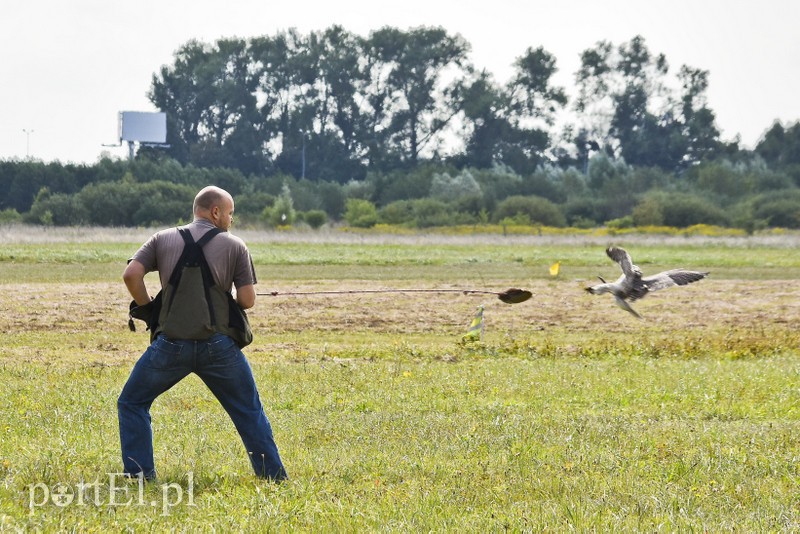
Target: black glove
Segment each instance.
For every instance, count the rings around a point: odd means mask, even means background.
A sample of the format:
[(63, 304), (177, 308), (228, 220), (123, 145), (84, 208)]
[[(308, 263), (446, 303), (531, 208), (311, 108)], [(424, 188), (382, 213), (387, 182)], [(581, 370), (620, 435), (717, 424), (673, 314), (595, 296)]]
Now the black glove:
[(131, 331), (136, 331), (133, 319), (138, 319), (143, 321), (147, 325), (149, 325), (151, 321), (151, 317), (153, 310), (153, 300), (144, 305), (140, 306), (136, 304), (135, 300), (130, 302), (129, 311), (129, 317), (128, 326)]

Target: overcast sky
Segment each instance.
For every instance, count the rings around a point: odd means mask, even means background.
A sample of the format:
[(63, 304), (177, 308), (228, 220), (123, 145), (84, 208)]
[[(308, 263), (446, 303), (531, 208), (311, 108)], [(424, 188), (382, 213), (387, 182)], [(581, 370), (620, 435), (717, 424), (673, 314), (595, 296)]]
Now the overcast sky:
[(640, 34), (652, 53), (664, 53), (674, 74), (683, 64), (710, 71), (709, 102), (725, 141), (739, 135), (743, 146), (751, 149), (776, 119), (787, 125), (800, 119), (800, 3), (792, 0), (558, 0), (405, 0), (401, 2), (366, 0), (288, 0), (281, 2), (262, 0), (139, 0), (133, 3), (114, 0), (3, 0), (0, 27), (0, 159), (32, 157), (46, 161), (94, 163), (104, 150), (114, 156), (126, 156), (127, 148), (108, 148), (101, 145), (118, 142), (117, 119), (119, 111), (157, 111), (146, 98), (153, 74), (162, 66), (172, 62), (174, 52), (190, 38), (212, 43), (218, 38), (269, 35), (293, 27), (304, 33), (338, 24), (362, 36), (385, 25), (405, 29), (421, 26), (441, 26), (451, 33), (459, 33), (472, 45), (472, 63), (493, 73), (498, 82), (508, 81), (513, 61), (528, 48), (542, 46), (556, 58), (559, 71), (554, 80), (571, 94), (580, 53), (604, 39), (618, 45)]

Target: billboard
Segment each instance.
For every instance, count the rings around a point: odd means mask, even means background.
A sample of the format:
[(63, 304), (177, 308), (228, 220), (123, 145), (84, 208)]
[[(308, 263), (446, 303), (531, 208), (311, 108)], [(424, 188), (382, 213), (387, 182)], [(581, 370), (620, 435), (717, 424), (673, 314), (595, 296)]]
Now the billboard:
[(162, 112), (145, 112), (123, 111), (120, 114), (120, 142), (126, 141), (130, 142), (149, 143), (166, 143), (166, 113)]

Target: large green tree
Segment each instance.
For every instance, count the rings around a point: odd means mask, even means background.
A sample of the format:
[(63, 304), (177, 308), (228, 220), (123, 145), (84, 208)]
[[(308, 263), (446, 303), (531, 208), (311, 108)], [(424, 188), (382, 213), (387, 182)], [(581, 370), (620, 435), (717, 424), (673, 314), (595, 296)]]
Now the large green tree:
[(536, 49), (528, 48), (524, 54), (515, 60), (513, 78), (503, 87), (498, 86), (489, 74), (484, 71), (475, 76), (465, 87), (462, 93), (462, 107), (466, 124), (466, 137), (464, 161), (468, 165), (486, 169), (495, 164), (503, 164), (522, 174), (532, 173), (548, 156), (547, 152), (552, 147), (549, 132), (556, 115), (568, 102), (563, 88), (554, 86), (551, 79), (557, 70), (555, 58), (540, 46)]
[(677, 76), (682, 88), (679, 94), (670, 89), (669, 65), (664, 54), (651, 54), (642, 36), (636, 36), (631, 41), (615, 47), (610, 43), (603, 41), (581, 54), (581, 66), (576, 76), (579, 92), (575, 107), (582, 117), (576, 138), (578, 150), (586, 151), (590, 140), (614, 155), (622, 157), (630, 164), (645, 166), (656, 166), (670, 170), (679, 170), (691, 164), (713, 156), (720, 149), (719, 132), (714, 125), (714, 115), (705, 102), (708, 72), (683, 66)]
[(261, 123), (257, 113), (255, 90), (257, 80), (251, 73), (249, 56), (246, 41), (238, 39), (221, 39), (213, 46), (191, 41), (177, 51), (173, 65), (162, 67), (159, 73), (154, 75), (149, 95), (152, 102), (168, 114), (168, 142), (170, 155), (183, 162), (208, 167), (233, 167), (248, 172), (263, 172), (265, 163), (259, 131)]
[(372, 133), (382, 143), (390, 158), (399, 163), (416, 164), (423, 154), (436, 155), (441, 151), (445, 142), (447, 129), (461, 109), (462, 78), (468, 69), (467, 60), (469, 45), (461, 36), (448, 34), (443, 28), (422, 27), (404, 31), (394, 28), (386, 27), (369, 34), (368, 51), (375, 57), (371, 69), (373, 92), (369, 95), (373, 114)]

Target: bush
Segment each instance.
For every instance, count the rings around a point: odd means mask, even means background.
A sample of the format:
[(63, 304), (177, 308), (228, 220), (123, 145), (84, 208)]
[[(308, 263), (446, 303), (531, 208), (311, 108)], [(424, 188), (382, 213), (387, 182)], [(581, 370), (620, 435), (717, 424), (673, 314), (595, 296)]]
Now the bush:
[(709, 192), (724, 198), (738, 198), (750, 192), (751, 185), (742, 173), (727, 163), (710, 163), (699, 166), (692, 174), (696, 174), (697, 186), (700, 190)]
[(284, 226), (290, 226), (294, 223), (296, 216), (296, 212), (294, 208), (293, 200), (290, 189), (287, 182), (284, 182), (280, 195), (276, 199), (273, 205), (263, 210), (262, 214), (268, 225), (273, 227)]
[(751, 210), (751, 217), (757, 221), (762, 221), (768, 226), (772, 227), (795, 228), (800, 228), (800, 190), (794, 189), (787, 189), (763, 194), (753, 199)]
[(91, 224), (105, 226), (132, 226), (133, 213), (141, 207), (138, 184), (127, 181), (91, 184), (82, 189), (78, 196), (82, 205), (91, 207), (88, 217)]
[(379, 221), (384, 224), (400, 225), (413, 223), (414, 217), (414, 210), (412, 202), (407, 200), (393, 201), (380, 209), (378, 213)]
[(660, 226), (664, 225), (664, 216), (660, 202), (651, 196), (640, 201), (633, 210), (631, 216), (634, 225), (639, 227), (644, 226)]
[(118, 182), (91, 184), (82, 189), (77, 198), (87, 211), (90, 224), (106, 226), (133, 226), (159, 224), (174, 224), (179, 221), (191, 217), (191, 207), (196, 190), (191, 186), (159, 181), (153, 181), (145, 183), (138, 183), (129, 178)]
[(704, 224), (720, 226), (731, 226), (730, 216), (720, 208), (700, 198), (687, 194), (672, 193), (668, 194), (664, 193), (653, 197), (660, 207), (663, 217), (663, 225), (682, 228), (699, 224)]
[(565, 202), (567, 195), (562, 178), (563, 173), (560, 169), (549, 167), (541, 167), (531, 175), (524, 178), (520, 188), (520, 195), (527, 196), (536, 196), (545, 198), (553, 202)]
[(789, 199), (781, 199), (770, 202), (761, 204), (758, 208), (753, 210), (753, 217), (757, 220), (764, 220), (771, 227), (778, 227), (795, 229), (800, 228), (800, 204), (796, 201)]
[(452, 178), (448, 173), (440, 173), (433, 176), (430, 192), (430, 196), (436, 199), (444, 201), (452, 201), (467, 197), (481, 197), (481, 187), (473, 176), (469, 170), (464, 170)]
[(244, 194), (234, 198), (235, 206), (235, 218), (238, 220), (249, 221), (257, 219), (264, 211), (264, 209), (273, 205), (275, 201), (274, 196), (264, 192), (254, 192), (256, 193)]
[(562, 227), (566, 226), (566, 218), (557, 205), (546, 199), (534, 196), (512, 196), (499, 203), (493, 215), (493, 221), (499, 221), (506, 219), (518, 219), (519, 216), (524, 216), (532, 223), (548, 226), (558, 227)]
[(498, 165), (491, 169), (481, 170), (473, 170), (472, 174), (481, 189), (484, 199), (487, 208), (493, 208), (496, 201), (514, 195), (520, 194), (523, 183), (523, 179), (511, 169), (507, 167)]
[(757, 192), (764, 192), (787, 189), (794, 185), (791, 177), (787, 174), (775, 172), (762, 172), (752, 175), (753, 190)]
[(336, 183), (330, 182), (320, 182), (317, 187), (319, 198), (319, 207), (332, 219), (337, 220), (341, 218), (344, 212), (347, 198), (343, 187)]
[(370, 228), (376, 225), (378, 220), (377, 210), (374, 204), (367, 200), (361, 199), (352, 199), (347, 199), (344, 217), (347, 223), (351, 226), (359, 228)]
[(60, 193), (50, 195), (45, 191), (37, 195), (29, 213), (25, 217), (25, 222), (33, 224), (64, 226), (79, 226), (87, 223), (89, 219), (89, 214), (77, 196)]
[(568, 224), (573, 227), (594, 227), (601, 221), (605, 219), (605, 210), (603, 204), (592, 198), (579, 198), (567, 203), (563, 208), (563, 213), (565, 214)]
[(415, 226), (419, 228), (424, 228), (440, 226), (447, 226), (453, 224), (452, 211), (446, 203), (432, 198), (424, 198), (412, 201), (412, 206)]
[(385, 175), (381, 174), (369, 175), (368, 180), (374, 187), (374, 199), (380, 204), (384, 205), (397, 200), (405, 200), (423, 198), (430, 192), (434, 174), (442, 171), (441, 166), (427, 165), (421, 165), (413, 170), (392, 172)]
[(605, 224), (608, 228), (617, 229), (621, 229), (630, 228), (634, 227), (634, 220), (632, 216), (628, 215), (620, 218), (609, 220)]
[(304, 222), (314, 229), (318, 229), (327, 222), (327, 215), (325, 211), (321, 210), (309, 210), (303, 214), (303, 218)]
[(144, 201), (139, 209), (133, 213), (131, 223), (135, 226), (149, 227), (164, 224), (172, 225), (175, 224), (180, 224), (185, 221), (191, 216), (191, 209), (186, 207), (192, 205), (183, 200), (173, 200), (153, 199)]
[(482, 196), (478, 195), (473, 196), (464, 196), (457, 199), (451, 203), (453, 210), (458, 213), (468, 214), (473, 217), (480, 218), (481, 214), (487, 212), (487, 207)]
[(22, 221), (22, 217), (20, 213), (16, 210), (12, 208), (8, 208), (0, 211), (0, 224), (15, 223)]

